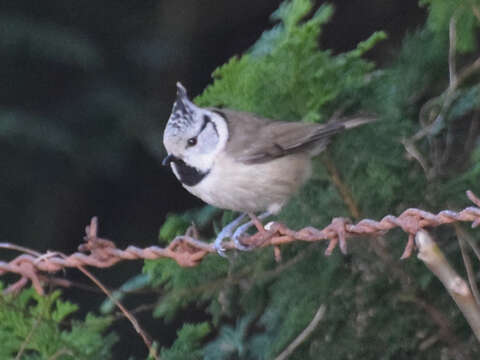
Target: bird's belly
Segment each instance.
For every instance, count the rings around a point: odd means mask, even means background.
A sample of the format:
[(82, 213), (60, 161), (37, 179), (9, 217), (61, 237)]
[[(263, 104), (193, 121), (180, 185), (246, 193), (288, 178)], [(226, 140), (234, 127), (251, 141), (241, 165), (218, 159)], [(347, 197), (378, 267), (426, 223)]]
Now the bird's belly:
[(300, 153), (279, 158), (262, 164), (248, 164), (238, 163), (227, 157), (219, 158), (210, 172), (201, 182), (194, 186), (185, 186), (187, 190), (207, 203), (220, 208), (244, 212), (256, 212), (268, 210), (273, 213), (278, 212), (286, 201), (290, 198), (308, 178), (311, 172), (310, 160), (308, 154)]

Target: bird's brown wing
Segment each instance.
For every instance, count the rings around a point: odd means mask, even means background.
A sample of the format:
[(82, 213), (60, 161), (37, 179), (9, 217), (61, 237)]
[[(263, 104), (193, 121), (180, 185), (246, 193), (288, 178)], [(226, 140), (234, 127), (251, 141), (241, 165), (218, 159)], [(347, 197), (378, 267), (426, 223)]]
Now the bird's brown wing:
[(299, 151), (308, 151), (314, 149), (317, 153), (324, 148), (328, 143), (329, 138), (333, 135), (345, 129), (345, 124), (338, 122), (324, 125), (303, 123), (299, 122), (291, 122), (271, 121), (252, 114), (222, 109), (217, 112), (223, 113), (228, 122), (229, 132), (229, 139), (227, 145), (226, 151), (238, 161), (246, 163), (261, 163)]

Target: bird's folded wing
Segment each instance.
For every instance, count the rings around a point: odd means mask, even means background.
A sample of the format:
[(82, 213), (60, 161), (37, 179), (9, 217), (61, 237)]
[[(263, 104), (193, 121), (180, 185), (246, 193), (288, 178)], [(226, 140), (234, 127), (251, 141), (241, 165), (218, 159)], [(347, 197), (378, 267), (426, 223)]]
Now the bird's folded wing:
[(322, 148), (326, 146), (330, 137), (335, 134), (345, 129), (344, 123), (339, 122), (323, 125), (298, 122), (290, 122), (272, 121), (258, 117), (252, 114), (239, 112), (228, 110), (221, 110), (226, 118), (228, 123), (229, 131), (229, 138), (226, 149), (227, 153), (238, 161), (246, 163), (260, 163), (300, 151), (307, 151), (313, 148)]

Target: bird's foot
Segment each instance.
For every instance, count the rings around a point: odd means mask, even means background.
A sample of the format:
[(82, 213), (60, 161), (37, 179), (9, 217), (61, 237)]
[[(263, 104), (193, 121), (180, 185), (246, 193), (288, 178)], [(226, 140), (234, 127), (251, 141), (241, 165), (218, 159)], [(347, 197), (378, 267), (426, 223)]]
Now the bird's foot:
[(326, 250), (325, 251), (325, 256), (330, 256), (337, 245), (339, 245), (341, 251), (345, 256), (347, 253), (347, 247), (346, 238), (347, 240), (346, 225), (351, 223), (350, 219), (344, 218), (334, 218), (331, 223), (328, 227), (329, 231), (332, 231), (335, 235), (332, 239), (331, 237)]
[(267, 211), (259, 215), (258, 217), (252, 214), (249, 214), (251, 220), (240, 226), (238, 226), (234, 233), (232, 238), (234, 242), (236, 249), (243, 251), (247, 251), (251, 250), (251, 248), (242, 244), (241, 239), (244, 236), (248, 229), (254, 225), (258, 227), (258, 226), (262, 226), (260, 220), (264, 219), (272, 215), (271, 213)]
[(223, 248), (222, 243), (224, 239), (228, 238), (232, 238), (234, 232), (239, 226), (244, 218), (246, 214), (242, 214), (223, 228), (217, 236), (215, 241), (214, 242), (214, 247), (218, 254), (223, 257), (226, 257), (225, 252), (225, 248)]

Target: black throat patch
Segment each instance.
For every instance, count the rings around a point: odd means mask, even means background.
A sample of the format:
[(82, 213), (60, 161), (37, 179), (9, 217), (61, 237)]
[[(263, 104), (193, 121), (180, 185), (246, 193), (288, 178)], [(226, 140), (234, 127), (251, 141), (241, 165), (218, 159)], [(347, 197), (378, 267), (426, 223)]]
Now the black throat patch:
[(188, 186), (194, 186), (201, 182), (210, 171), (202, 172), (195, 168), (188, 165), (182, 160), (178, 158), (173, 158), (172, 161), (178, 174), (180, 178), (179, 180), (184, 184)]

